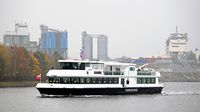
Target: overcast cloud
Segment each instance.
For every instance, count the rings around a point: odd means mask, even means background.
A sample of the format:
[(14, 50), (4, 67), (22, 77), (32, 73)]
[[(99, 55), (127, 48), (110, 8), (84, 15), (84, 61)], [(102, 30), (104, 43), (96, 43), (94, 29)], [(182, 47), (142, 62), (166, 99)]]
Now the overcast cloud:
[(200, 48), (200, 0), (0, 0), (0, 41), (3, 41), (3, 34), (5, 31), (14, 30), (14, 25), (16, 21), (21, 22), (27, 22), (32, 40), (38, 41), (40, 36), (40, 30), (39, 26), (42, 24), (48, 25), (49, 27), (61, 30), (67, 30), (69, 34), (69, 56), (73, 58), (79, 58), (79, 54), (81, 46), (81, 32), (86, 31), (90, 34), (104, 34), (108, 36), (109, 56), (111, 58), (125, 56), (131, 57), (146, 56), (161, 56), (165, 54), (165, 42), (169, 35), (175, 31), (175, 27), (178, 26), (180, 32), (187, 33), (189, 37), (188, 46), (188, 50), (193, 50), (196, 48)]

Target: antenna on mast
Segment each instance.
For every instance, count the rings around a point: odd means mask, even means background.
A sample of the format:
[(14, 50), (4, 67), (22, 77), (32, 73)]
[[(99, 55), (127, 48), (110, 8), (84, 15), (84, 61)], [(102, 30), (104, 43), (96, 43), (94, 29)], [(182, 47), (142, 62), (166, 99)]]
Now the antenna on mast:
[(178, 33), (178, 27), (176, 25), (176, 33)]

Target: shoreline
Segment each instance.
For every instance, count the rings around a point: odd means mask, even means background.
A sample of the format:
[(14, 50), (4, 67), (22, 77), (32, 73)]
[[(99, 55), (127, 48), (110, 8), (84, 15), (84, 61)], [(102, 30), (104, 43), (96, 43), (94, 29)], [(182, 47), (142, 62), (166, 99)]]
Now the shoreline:
[(200, 73), (198, 72), (187, 72), (189, 73), (181, 72), (161, 72), (160, 71), (161, 75), (160, 81), (163, 82), (200, 82)]
[(0, 88), (4, 88), (15, 87), (35, 87), (37, 83), (40, 83), (37, 81), (7, 81), (5, 82), (0, 82)]

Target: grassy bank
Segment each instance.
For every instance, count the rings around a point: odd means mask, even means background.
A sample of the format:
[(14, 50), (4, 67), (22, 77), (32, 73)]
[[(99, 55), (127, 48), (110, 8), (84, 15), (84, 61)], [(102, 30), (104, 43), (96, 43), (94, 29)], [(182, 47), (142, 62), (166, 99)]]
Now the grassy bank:
[(161, 72), (161, 77), (160, 81), (163, 82), (200, 82), (200, 73), (194, 73), (196, 72), (191, 73), (187, 73), (175, 72), (170, 72), (172, 73), (166, 72)]
[(22, 82), (0, 82), (0, 88), (9, 87), (32, 87), (37, 86), (35, 85), (39, 82), (35, 81), (24, 81)]

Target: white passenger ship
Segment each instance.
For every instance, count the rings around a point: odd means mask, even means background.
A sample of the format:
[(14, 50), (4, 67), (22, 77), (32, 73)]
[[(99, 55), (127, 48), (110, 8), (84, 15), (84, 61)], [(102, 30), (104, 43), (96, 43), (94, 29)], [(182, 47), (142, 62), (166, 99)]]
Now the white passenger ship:
[(46, 83), (37, 83), (36, 87), (42, 95), (98, 95), (115, 95), (132, 94), (161, 93), (164, 85), (159, 83), (160, 73), (151, 69), (145, 69), (141, 70), (137, 68), (135, 64), (127, 63), (112, 62), (102, 61), (90, 61), (68, 60), (60, 60), (58, 61), (60, 68), (58, 69), (53, 69), (49, 70), (47, 74), (48, 82)]

